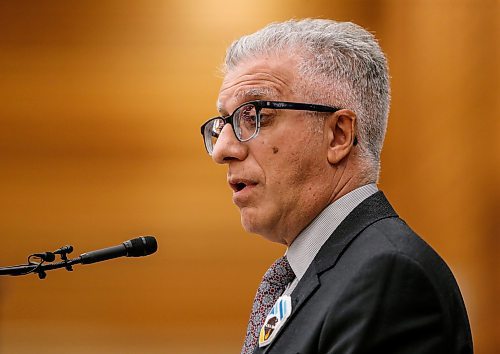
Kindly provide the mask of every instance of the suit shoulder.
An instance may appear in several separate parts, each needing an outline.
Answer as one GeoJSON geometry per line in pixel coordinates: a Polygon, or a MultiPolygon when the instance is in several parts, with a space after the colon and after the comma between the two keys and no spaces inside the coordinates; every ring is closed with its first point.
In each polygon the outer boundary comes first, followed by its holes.
{"type": "Polygon", "coordinates": [[[461,300],[461,295],[455,279],[449,267],[436,251],[413,231],[404,221],[397,217],[392,217],[379,220],[364,229],[345,250],[346,262],[356,262],[360,268],[386,264],[393,266],[405,264],[413,264],[412,268],[420,273],[425,277],[440,296],[442,301],[445,302],[452,298],[461,300]]]}
{"type": "Polygon", "coordinates": [[[353,241],[346,253],[351,253],[351,257],[357,254],[365,254],[370,255],[363,259],[361,269],[379,269],[383,268],[387,271],[390,267],[390,272],[407,271],[401,273],[406,279],[410,271],[421,279],[421,284],[427,283],[429,288],[435,295],[443,314],[443,319],[448,328],[453,328],[452,332],[459,333],[466,338],[470,338],[470,329],[467,318],[467,313],[459,287],[452,272],[446,263],[435,250],[414,232],[404,221],[397,217],[393,217],[380,220],[374,223],[361,232],[353,241]],[[465,324],[460,328],[456,327],[458,323],[465,324]]]}
{"type": "Polygon", "coordinates": [[[369,226],[359,234],[355,241],[356,245],[368,248],[372,248],[372,254],[398,254],[411,260],[425,268],[428,263],[434,266],[439,265],[447,267],[444,261],[436,251],[425,241],[418,235],[401,219],[397,217],[392,217],[379,220],[369,226]]]}

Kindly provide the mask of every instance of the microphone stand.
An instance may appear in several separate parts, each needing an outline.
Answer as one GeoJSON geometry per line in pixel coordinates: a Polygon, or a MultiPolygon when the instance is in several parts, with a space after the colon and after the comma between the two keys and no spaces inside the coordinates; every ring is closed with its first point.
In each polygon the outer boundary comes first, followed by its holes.
{"type": "MultiPolygon", "coordinates": [[[[22,265],[17,265],[4,267],[0,267],[0,276],[3,275],[17,276],[30,274],[32,273],[36,273],[40,279],[45,279],[47,275],[46,271],[55,269],[64,268],[68,271],[73,271],[72,265],[82,263],[81,257],[70,259],[67,258],[67,254],[72,252],[72,246],[66,246],[53,253],[60,254],[61,261],[53,263],[45,264],[45,258],[39,254],[33,254],[28,257],[28,264],[22,265]],[[39,263],[34,263],[30,261],[30,257],[40,257],[42,261],[39,263]]],[[[52,255],[52,261],[54,258],[54,254],[50,252],[45,252],[52,255]]]]}
{"type": "Polygon", "coordinates": [[[149,255],[157,251],[157,240],[152,236],[142,236],[123,242],[121,245],[109,247],[81,254],[78,258],[68,259],[67,255],[73,251],[73,247],[70,245],[64,246],[53,252],[36,253],[32,254],[28,257],[28,264],[5,267],[0,267],[0,275],[5,275],[16,276],[36,273],[43,280],[46,276],[46,271],[55,269],[64,268],[68,271],[72,271],[73,264],[89,264],[124,256],[129,257],[140,257],[149,255]],[[60,255],[61,261],[52,263],[56,259],[56,255],[60,255]],[[31,261],[31,258],[37,258],[37,262],[31,261]]]}

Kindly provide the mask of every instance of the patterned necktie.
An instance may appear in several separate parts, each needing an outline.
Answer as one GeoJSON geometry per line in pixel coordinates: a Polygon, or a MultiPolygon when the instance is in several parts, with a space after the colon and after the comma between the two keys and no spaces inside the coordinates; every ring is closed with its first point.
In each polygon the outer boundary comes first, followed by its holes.
{"type": "Polygon", "coordinates": [[[248,325],[245,341],[240,354],[248,354],[252,353],[257,345],[260,330],[268,314],[275,303],[286,287],[295,277],[295,275],[287,259],[283,256],[274,262],[264,275],[254,299],[252,311],[248,325]]]}

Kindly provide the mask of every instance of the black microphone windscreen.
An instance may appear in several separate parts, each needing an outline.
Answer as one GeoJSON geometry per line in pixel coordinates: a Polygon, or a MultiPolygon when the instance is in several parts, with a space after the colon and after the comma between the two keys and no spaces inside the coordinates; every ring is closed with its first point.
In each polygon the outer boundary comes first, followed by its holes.
{"type": "Polygon", "coordinates": [[[143,236],[130,240],[130,248],[125,244],[127,248],[127,256],[132,257],[139,257],[149,255],[155,253],[157,250],[157,243],[156,239],[152,236],[143,236]]]}
{"type": "Polygon", "coordinates": [[[51,252],[45,252],[41,253],[37,253],[32,255],[38,257],[44,261],[49,262],[53,262],[55,259],[55,254],[51,252]]]}

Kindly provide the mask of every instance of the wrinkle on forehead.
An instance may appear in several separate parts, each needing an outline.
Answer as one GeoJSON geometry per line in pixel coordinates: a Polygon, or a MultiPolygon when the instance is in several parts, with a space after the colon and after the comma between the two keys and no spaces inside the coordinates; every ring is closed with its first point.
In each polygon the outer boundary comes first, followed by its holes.
{"type": "Polygon", "coordinates": [[[292,57],[275,57],[271,56],[252,60],[242,63],[226,74],[219,95],[217,106],[220,113],[227,113],[228,108],[234,109],[239,105],[252,100],[264,99],[271,100],[283,100],[284,97],[290,97],[293,92],[293,85],[295,78],[296,58],[292,57]]]}
{"type": "Polygon", "coordinates": [[[262,98],[275,99],[278,97],[279,93],[276,89],[269,87],[254,87],[252,88],[239,90],[235,93],[235,97],[237,100],[256,99],[262,98]]]}
{"type": "MultiPolygon", "coordinates": [[[[274,88],[268,87],[252,87],[250,88],[237,90],[234,95],[235,99],[243,104],[243,103],[251,101],[264,99],[269,100],[278,100],[280,92],[274,88]]],[[[222,103],[219,98],[217,102],[217,108],[219,112],[224,110],[222,103]]]]}

